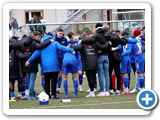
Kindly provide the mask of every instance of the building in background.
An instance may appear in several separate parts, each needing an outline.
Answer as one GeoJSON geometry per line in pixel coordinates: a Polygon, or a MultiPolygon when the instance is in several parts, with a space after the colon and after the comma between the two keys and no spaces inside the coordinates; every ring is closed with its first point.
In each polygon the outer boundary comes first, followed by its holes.
{"type": "MultiPolygon", "coordinates": [[[[25,26],[31,19],[34,16],[40,17],[41,16],[45,19],[45,23],[56,23],[73,22],[83,22],[102,21],[108,21],[117,20],[121,19],[122,21],[124,19],[124,15],[117,15],[119,16],[112,14],[115,12],[125,10],[123,9],[11,9],[9,12],[9,16],[10,23],[12,17],[16,18],[19,24],[19,26],[25,26]]],[[[75,25],[50,25],[46,26],[46,31],[49,32],[49,31],[52,32],[56,31],[57,28],[60,27],[64,28],[64,32],[65,34],[69,31],[71,31],[75,33],[76,34],[80,34],[83,30],[85,28],[89,28],[93,33],[95,30],[95,24],[79,24],[75,25]]],[[[105,23],[104,26],[108,26],[112,29],[118,29],[118,24],[109,23],[105,23]]],[[[24,34],[26,31],[27,33],[27,28],[24,27],[20,34],[24,34]]],[[[137,17],[136,14],[135,16],[137,17]]]]}
{"type": "MultiPolygon", "coordinates": [[[[33,9],[11,9],[9,12],[10,19],[13,17],[15,17],[17,20],[20,26],[25,25],[30,22],[29,21],[34,15],[39,16],[37,17],[41,16],[44,18],[46,23],[61,23],[66,21],[72,14],[76,13],[79,9],[41,9],[37,10],[33,9]]],[[[118,11],[115,9],[89,9],[85,12],[80,14],[79,15],[78,19],[73,19],[70,21],[68,22],[76,22],[99,21],[108,21],[112,20],[112,12],[115,11],[113,12],[118,11]]],[[[82,24],[80,25],[68,26],[66,29],[67,32],[69,29],[73,30],[73,32],[77,33],[81,31],[84,27],[88,27],[92,31],[94,31],[94,25],[92,24],[82,24]],[[72,27],[72,29],[70,28],[68,27],[72,27]]],[[[47,31],[51,31],[53,30],[55,26],[47,26],[47,31]]],[[[77,15],[78,17],[78,14],[77,15]]]]}

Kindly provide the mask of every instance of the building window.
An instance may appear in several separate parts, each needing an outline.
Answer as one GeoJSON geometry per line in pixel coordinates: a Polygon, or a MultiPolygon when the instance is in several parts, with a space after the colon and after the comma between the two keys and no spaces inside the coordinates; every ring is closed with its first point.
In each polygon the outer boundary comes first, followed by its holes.
{"type": "Polygon", "coordinates": [[[27,10],[23,11],[25,12],[24,16],[25,14],[25,24],[29,23],[29,22],[33,16],[37,16],[39,18],[41,15],[44,19],[44,11],[42,10],[27,10]]]}

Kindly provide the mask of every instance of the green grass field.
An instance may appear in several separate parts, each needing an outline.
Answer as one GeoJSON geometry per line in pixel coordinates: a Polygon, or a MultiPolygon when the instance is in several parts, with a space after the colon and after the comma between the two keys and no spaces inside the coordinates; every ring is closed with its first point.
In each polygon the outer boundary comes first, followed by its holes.
{"type": "MultiPolygon", "coordinates": [[[[61,100],[63,99],[64,93],[65,92],[56,94],[61,98],[59,99],[50,99],[49,101],[49,105],[40,105],[38,104],[38,100],[31,100],[33,101],[25,100],[19,100],[16,102],[10,102],[9,105],[9,109],[140,109],[136,101],[136,98],[137,94],[122,95],[108,96],[102,97],[88,98],[84,97],[89,93],[85,92],[89,89],[88,84],[86,77],[84,77],[83,84],[83,92],[78,92],[79,96],[79,98],[74,98],[73,87],[73,85],[70,74],[69,76],[69,96],[71,100],[71,102],[66,103],[62,103],[61,100]]],[[[38,72],[35,87],[35,91],[38,93],[42,92],[41,83],[41,79],[39,74],[38,72]]],[[[133,74],[131,76],[131,81],[130,85],[131,85],[130,89],[132,90],[134,88],[135,82],[135,78],[133,74]]],[[[17,95],[17,86],[15,83],[15,95],[17,95]]],[[[63,92],[63,86],[62,84],[61,89],[63,92]]],[[[99,92],[94,93],[97,95],[99,92]]],[[[98,80],[97,78],[97,82],[98,84],[98,80]]],[[[99,84],[98,85],[99,87],[99,84]]]]}

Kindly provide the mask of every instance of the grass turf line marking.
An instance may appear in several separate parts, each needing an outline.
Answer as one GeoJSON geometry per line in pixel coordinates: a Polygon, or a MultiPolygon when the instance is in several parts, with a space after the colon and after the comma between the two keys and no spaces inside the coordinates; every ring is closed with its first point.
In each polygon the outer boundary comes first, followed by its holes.
{"type": "MultiPolygon", "coordinates": [[[[43,109],[47,108],[45,109],[50,108],[63,108],[72,107],[85,106],[99,105],[113,104],[115,104],[124,103],[124,101],[122,102],[111,102],[105,103],[91,104],[84,104],[76,105],[72,105],[58,106],[49,106],[37,107],[38,108],[45,108],[43,109]]],[[[126,103],[133,103],[137,101],[125,101],[125,104],[126,103]]],[[[29,108],[30,109],[36,109],[36,107],[35,108],[29,108]]],[[[63,104],[63,103],[62,102],[62,104],[63,104]]],[[[27,108],[27,109],[28,109],[28,108],[27,108]]]]}

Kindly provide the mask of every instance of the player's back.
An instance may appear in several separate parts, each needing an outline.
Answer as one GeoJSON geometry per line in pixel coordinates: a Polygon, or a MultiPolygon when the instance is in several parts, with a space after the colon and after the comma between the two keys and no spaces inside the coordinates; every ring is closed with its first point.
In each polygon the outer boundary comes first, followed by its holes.
{"type": "MultiPolygon", "coordinates": [[[[75,57],[76,57],[78,64],[81,60],[81,56],[80,52],[75,50],[76,54],[75,52],[75,57]]],[[[74,40],[76,41],[68,41],[68,46],[70,44],[74,45],[78,45],[78,40],[74,40]]]]}
{"type": "Polygon", "coordinates": [[[137,40],[137,43],[133,44],[132,47],[132,52],[135,57],[136,58],[140,59],[145,57],[144,54],[144,52],[140,53],[142,54],[137,54],[139,50],[140,51],[141,51],[142,45],[141,40],[137,40]]]}
{"type": "Polygon", "coordinates": [[[67,52],[64,54],[63,62],[72,63],[73,62],[77,62],[76,57],[74,54],[67,52]]]}

